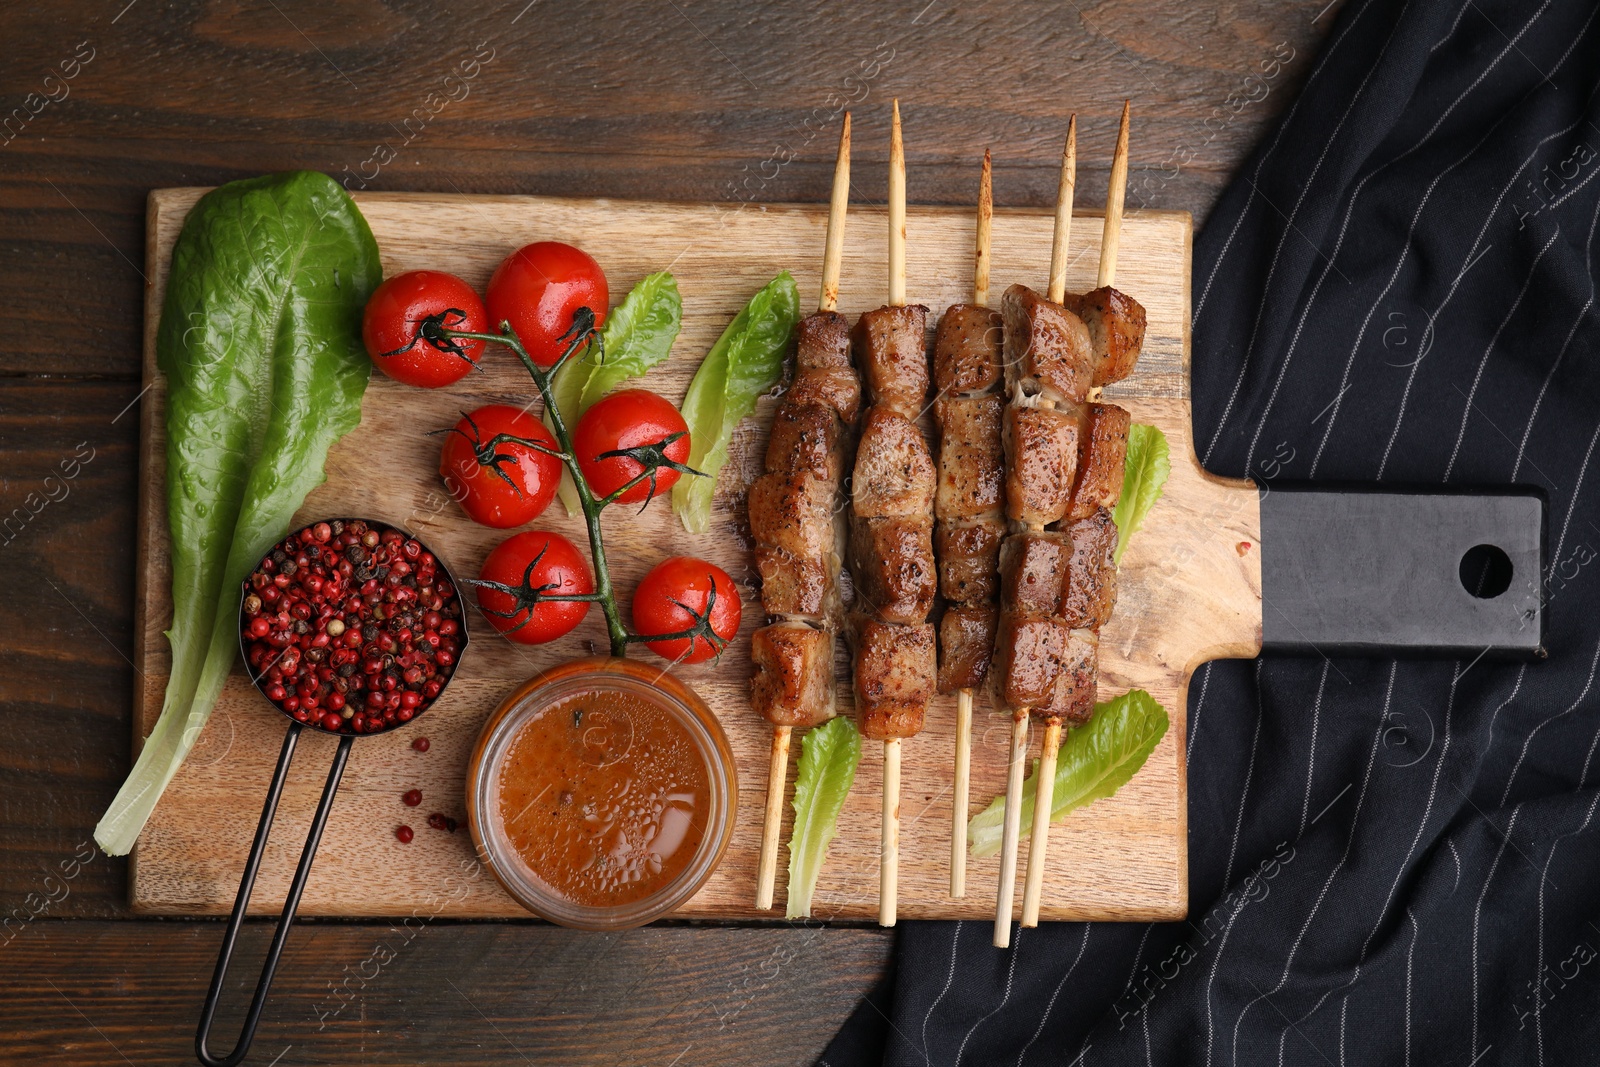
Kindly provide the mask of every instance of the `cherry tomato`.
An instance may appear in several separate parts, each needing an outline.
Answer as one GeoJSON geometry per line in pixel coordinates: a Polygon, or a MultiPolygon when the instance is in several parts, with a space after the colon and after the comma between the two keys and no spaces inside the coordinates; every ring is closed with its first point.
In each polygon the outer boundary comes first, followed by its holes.
{"type": "Polygon", "coordinates": [[[673,662],[698,663],[715,656],[737,633],[741,617],[741,599],[731,577],[720,568],[701,559],[680,556],[667,559],[651,570],[639,584],[632,601],[632,617],[635,631],[642,635],[677,633],[697,626],[697,617],[706,615],[709,601],[709,625],[721,645],[702,635],[644,642],[652,651],[673,662]]]}
{"type": "Polygon", "coordinates": [[[567,594],[585,594],[594,592],[594,578],[584,557],[572,542],[558,534],[542,531],[517,533],[499,545],[486,559],[480,573],[480,581],[507,587],[517,593],[478,585],[478,603],[493,626],[510,639],[525,644],[543,644],[567,634],[581,622],[590,608],[590,601],[563,601],[527,604],[531,591],[567,594]]]}
{"type": "MultiPolygon", "coordinates": [[[[688,458],[691,443],[685,420],[671,404],[657,394],[644,389],[628,389],[609,394],[590,407],[580,419],[572,440],[579,466],[594,493],[603,499],[645,471],[645,464],[630,456],[602,456],[606,453],[650,446],[672,438],[661,451],[667,459],[682,465],[688,458]]],[[[653,487],[648,478],[617,497],[620,503],[640,503],[671,489],[680,477],[680,471],[662,465],[655,470],[653,487]]]]}
{"type": "Polygon", "coordinates": [[[491,446],[495,437],[503,434],[541,443],[554,451],[559,448],[555,439],[539,421],[522,410],[508,405],[488,405],[465,415],[446,435],[439,468],[448,490],[475,522],[498,529],[524,525],[542,514],[555,495],[563,466],[556,456],[510,441],[491,446]]]}
{"type": "Polygon", "coordinates": [[[371,296],[364,311],[362,333],[368,354],[383,373],[408,385],[435,388],[453,383],[469,372],[482,354],[485,342],[439,337],[440,328],[470,332],[487,332],[489,320],[483,302],[469,285],[453,274],[417,269],[386,279],[371,296]]]}
{"type": "Polygon", "coordinates": [[[604,322],[609,300],[608,284],[600,267],[590,255],[570,245],[550,241],[530,244],[509,255],[493,273],[487,289],[487,312],[496,332],[502,322],[510,322],[532,360],[544,369],[554,365],[570,342],[562,339],[573,325],[574,314],[581,306],[592,310],[596,328],[604,322]]]}

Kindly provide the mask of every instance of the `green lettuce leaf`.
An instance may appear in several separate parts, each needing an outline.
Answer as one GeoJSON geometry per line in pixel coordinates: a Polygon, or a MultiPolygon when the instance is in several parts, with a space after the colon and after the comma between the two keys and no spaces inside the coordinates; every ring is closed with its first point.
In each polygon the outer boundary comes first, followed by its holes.
{"type": "MultiPolygon", "coordinates": [[[[1061,744],[1052,795],[1051,821],[1060,821],[1071,811],[1114,794],[1139,771],[1170,726],[1167,711],[1144,690],[1132,690],[1096,707],[1090,722],[1068,731],[1061,744]]],[[[970,855],[980,857],[999,853],[1003,829],[1005,798],[1001,794],[969,822],[970,855]]],[[[1036,760],[1024,787],[1020,826],[1032,826],[1038,765],[1036,760]]]]}
{"type": "Polygon", "coordinates": [[[716,479],[728,457],[728,449],[736,426],[754,409],[757,399],[775,386],[781,376],[785,354],[799,317],[799,299],[792,275],[783,270],[750,300],[725,330],[698,368],[680,410],[690,430],[691,446],[687,466],[704,473],[704,477],[684,476],[673,489],[672,505],[686,529],[695,534],[708,530],[716,479]]]}
{"type": "Polygon", "coordinates": [[[357,424],[371,365],[361,341],[362,308],[381,278],[378,249],[368,225],[344,189],[323,173],[293,172],[233,182],[207,193],[192,209],[176,243],[157,339],[157,363],[167,382],[167,496],[172,548],[172,663],[162,713],[123,786],[95,830],[96,841],[110,855],[126,854],[205,724],[235,660],[240,584],[271,545],[284,535],[307,493],[324,480],[324,460],[331,445],[357,424]]]}
{"type": "MultiPolygon", "coordinates": [[[[572,359],[559,370],[552,384],[556,402],[568,431],[575,429],[578,420],[588,408],[623,381],[644,375],[649,369],[667,358],[681,328],[682,301],[674,276],[664,270],[647,276],[635,285],[620,305],[610,311],[602,328],[603,356],[599,361],[589,356],[572,359]]],[[[570,474],[564,468],[558,493],[570,516],[581,511],[570,474]]],[[[547,414],[545,423],[552,425],[547,414]]]]}
{"type": "Polygon", "coordinates": [[[829,845],[837,831],[837,820],[851,788],[861,753],[861,738],[851,717],[840,716],[808,731],[803,738],[793,802],[795,819],[788,847],[790,857],[786,917],[792,919],[810,916],[813,892],[829,845]]]}
{"type": "Polygon", "coordinates": [[[1153,424],[1134,424],[1130,428],[1122,492],[1112,516],[1119,530],[1119,540],[1113,561],[1119,564],[1128,541],[1159,498],[1170,473],[1169,445],[1163,432],[1153,424]]]}

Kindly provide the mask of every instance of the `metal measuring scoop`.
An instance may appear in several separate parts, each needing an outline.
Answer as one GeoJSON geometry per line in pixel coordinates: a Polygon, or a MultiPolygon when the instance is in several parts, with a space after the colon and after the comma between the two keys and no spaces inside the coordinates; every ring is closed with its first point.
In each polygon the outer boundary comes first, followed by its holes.
{"type": "MultiPolygon", "coordinates": [[[[197,1058],[208,1067],[233,1067],[242,1061],[248,1052],[290,928],[294,920],[306,882],[354,741],[359,737],[374,737],[414,723],[440,698],[456,675],[469,641],[464,605],[459,614],[459,653],[438,695],[407,722],[398,722],[367,734],[340,734],[340,740],[300,857],[236,1046],[226,1057],[213,1054],[208,1047],[210,1031],[227,971],[251,896],[299,735],[308,726],[269,699],[269,704],[290,720],[240,884],[199,1021],[195,1043],[197,1058]]],[[[250,670],[244,634],[244,598],[252,592],[248,577],[242,589],[238,624],[242,657],[250,670]]],[[[399,526],[370,519],[343,519],[344,524],[359,521],[378,531],[397,530],[432,552],[426,545],[399,526]]],[[[456,602],[461,603],[460,588],[444,560],[434,553],[437,570],[451,584],[456,602]]],[[[252,681],[266,700],[265,679],[251,670],[252,681]]]]}

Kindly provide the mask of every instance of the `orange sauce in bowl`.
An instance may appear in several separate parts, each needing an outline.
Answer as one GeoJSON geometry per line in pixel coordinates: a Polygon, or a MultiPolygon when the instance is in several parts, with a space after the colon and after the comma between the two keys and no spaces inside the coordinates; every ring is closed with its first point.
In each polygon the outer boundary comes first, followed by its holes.
{"type": "Polygon", "coordinates": [[[524,865],[553,895],[577,905],[602,907],[635,903],[671,883],[691,864],[705,836],[707,809],[711,799],[710,771],[696,742],[671,712],[643,696],[609,688],[567,694],[525,721],[510,744],[500,770],[498,814],[507,838],[524,865]]]}

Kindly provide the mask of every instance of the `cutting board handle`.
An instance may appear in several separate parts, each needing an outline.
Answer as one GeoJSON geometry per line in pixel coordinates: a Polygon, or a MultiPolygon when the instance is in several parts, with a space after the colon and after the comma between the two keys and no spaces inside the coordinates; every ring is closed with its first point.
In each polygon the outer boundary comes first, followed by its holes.
{"type": "Polygon", "coordinates": [[[1415,489],[1273,484],[1260,489],[1263,649],[1308,654],[1545,657],[1546,500],[1541,490],[1521,487],[1486,489],[1415,489]]]}

